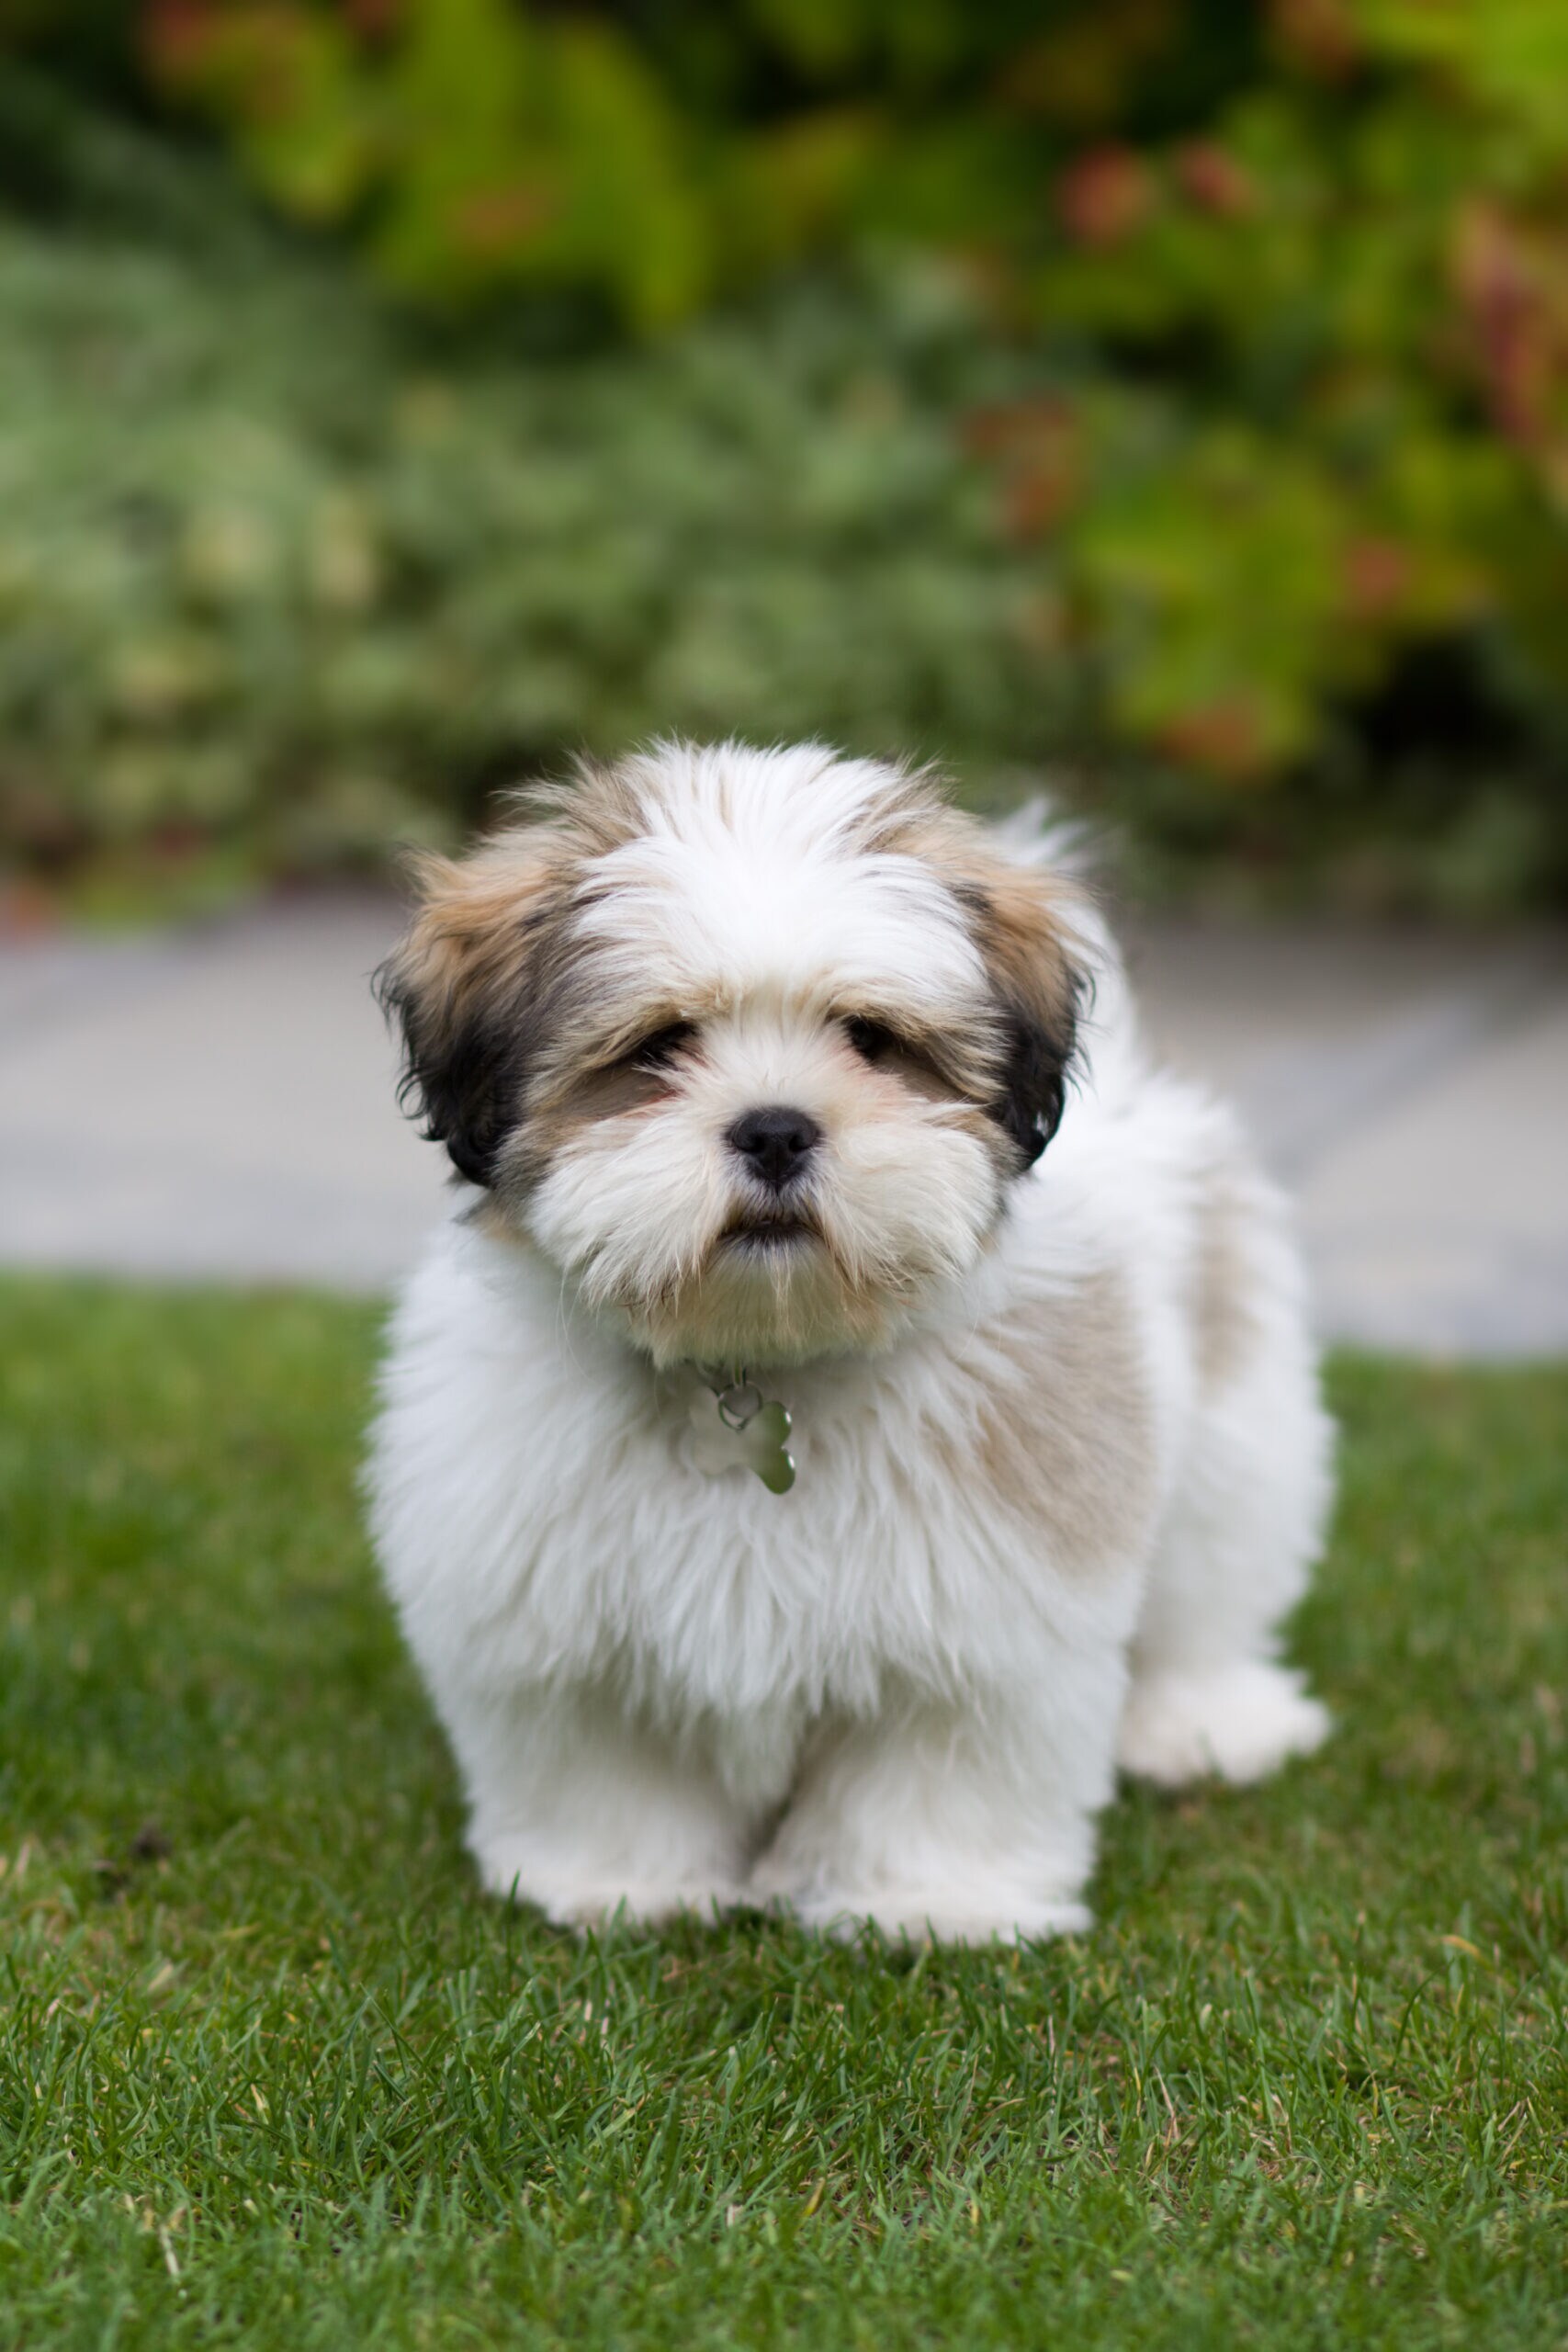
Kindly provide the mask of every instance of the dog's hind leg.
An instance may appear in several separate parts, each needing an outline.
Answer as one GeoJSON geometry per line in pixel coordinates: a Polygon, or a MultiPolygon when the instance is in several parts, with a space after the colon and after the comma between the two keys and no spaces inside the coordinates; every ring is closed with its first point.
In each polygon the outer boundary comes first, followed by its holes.
{"type": "Polygon", "coordinates": [[[1210,1772],[1239,1783],[1261,1778],[1291,1756],[1315,1749],[1329,1728],[1328,1713],[1278,1656],[1281,1623],[1303,1590],[1321,1545],[1329,1499],[1332,1427],[1319,1402],[1314,1351],[1306,1331],[1294,1253],[1270,1193],[1261,1186],[1241,1204],[1242,1225],[1230,1232],[1240,1305],[1221,1362],[1204,1363],[1200,1344],[1198,1400],[1183,1469],[1151,1562],[1131,1657],[1133,1675],[1117,1754],[1122,1769],[1170,1786],[1210,1772]]]}

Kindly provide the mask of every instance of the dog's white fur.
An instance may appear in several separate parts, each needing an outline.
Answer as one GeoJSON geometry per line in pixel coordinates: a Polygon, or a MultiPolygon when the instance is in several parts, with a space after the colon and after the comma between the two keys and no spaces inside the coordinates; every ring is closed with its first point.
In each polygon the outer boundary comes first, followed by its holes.
{"type": "Polygon", "coordinates": [[[809,1924],[970,1939],[1083,1929],[1096,1818],[1122,1766],[1169,1784],[1209,1770],[1247,1781],[1320,1741],[1327,1718],[1276,1655],[1278,1624],[1303,1587],[1327,1509],[1329,1445],[1287,1216],[1224,1110],[1145,1057],[1120,964],[1091,905],[1047,871],[1048,841],[967,832],[897,771],[823,753],[663,745],[583,786],[538,832],[518,831],[430,879],[426,911],[391,980],[432,1125],[487,1189],[463,1196],[397,1306],[367,1478],[378,1553],[461,1767],[482,1879],[569,1923],[781,1901],[809,1924]],[[1060,1131],[1031,1169],[984,1101],[1006,1051],[974,873],[1017,876],[1041,951],[1093,972],[1060,1131]],[[697,1363],[744,1362],[793,1414],[798,1483],[780,1497],[741,1467],[710,1478],[690,1458],[697,1363]],[[761,1244],[726,1230],[765,1206],[725,1134],[749,1107],[804,1107],[825,1132],[805,1182],[816,1235],[761,1244]],[[856,1012],[938,1042],[866,1064],[842,1026],[856,1012]],[[651,1076],[637,1072],[636,1033],[685,1014],[697,1025],[651,1076]]]}

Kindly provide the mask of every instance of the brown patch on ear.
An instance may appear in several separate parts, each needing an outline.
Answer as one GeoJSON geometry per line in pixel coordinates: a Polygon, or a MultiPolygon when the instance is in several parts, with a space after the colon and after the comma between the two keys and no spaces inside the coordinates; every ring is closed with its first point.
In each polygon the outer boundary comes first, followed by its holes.
{"type": "Polygon", "coordinates": [[[502,833],[461,862],[426,855],[412,869],[423,901],[406,937],[376,975],[376,995],[400,1023],[405,1047],[400,1098],[423,1114],[426,1135],[444,1143],[458,1172],[479,1185],[491,1184],[500,1147],[520,1115],[530,1058],[538,1045],[533,1015],[553,960],[550,950],[570,901],[565,845],[553,827],[525,827],[502,833]]]}
{"type": "Polygon", "coordinates": [[[1088,977],[1077,956],[1072,918],[1079,896],[1076,887],[1047,870],[1014,865],[991,853],[966,827],[953,848],[943,842],[938,861],[952,872],[954,891],[966,912],[990,978],[1002,1035],[998,1091],[988,1108],[1017,1147],[1023,1168],[1032,1165],[1055,1134],[1061,1118],[1088,977]]]}
{"type": "Polygon", "coordinates": [[[1079,961],[1072,916],[1082,899],[1078,886],[1038,865],[1017,865],[998,854],[974,819],[942,803],[928,773],[893,772],[884,799],[863,825],[863,847],[917,856],[942,874],[966,916],[992,986],[998,1032],[987,1057],[993,1091],[984,1106],[1016,1151],[1020,1169],[1032,1168],[1059,1125],[1089,976],[1079,961]]]}
{"type": "Polygon", "coordinates": [[[1072,917],[1082,898],[1077,886],[1048,869],[1017,865],[998,854],[976,821],[942,803],[926,774],[895,774],[885,802],[865,828],[865,846],[919,857],[943,876],[967,917],[974,938],[989,973],[999,1035],[990,1058],[996,1091],[985,1106],[1015,1148],[1021,1169],[1032,1166],[1053,1136],[1061,1117],[1081,1005],[1089,981],[1077,956],[1072,917]]]}

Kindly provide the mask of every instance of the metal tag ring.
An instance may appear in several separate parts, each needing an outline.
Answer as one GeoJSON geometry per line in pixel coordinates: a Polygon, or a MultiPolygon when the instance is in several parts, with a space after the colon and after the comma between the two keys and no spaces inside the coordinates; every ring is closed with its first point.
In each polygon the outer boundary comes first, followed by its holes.
{"type": "Polygon", "coordinates": [[[750,1380],[741,1380],[731,1385],[716,1396],[716,1410],[725,1426],[737,1430],[743,1430],[762,1408],[764,1400],[759,1388],[750,1380]]]}

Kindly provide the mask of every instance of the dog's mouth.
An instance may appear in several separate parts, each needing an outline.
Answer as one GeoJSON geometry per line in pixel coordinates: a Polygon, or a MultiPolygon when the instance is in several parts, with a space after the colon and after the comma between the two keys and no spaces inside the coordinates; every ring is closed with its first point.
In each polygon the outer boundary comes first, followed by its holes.
{"type": "Polygon", "coordinates": [[[785,1250],[821,1238],[816,1222],[799,1211],[781,1210],[769,1213],[739,1212],[731,1218],[718,1236],[718,1248],[761,1253],[785,1250]]]}

